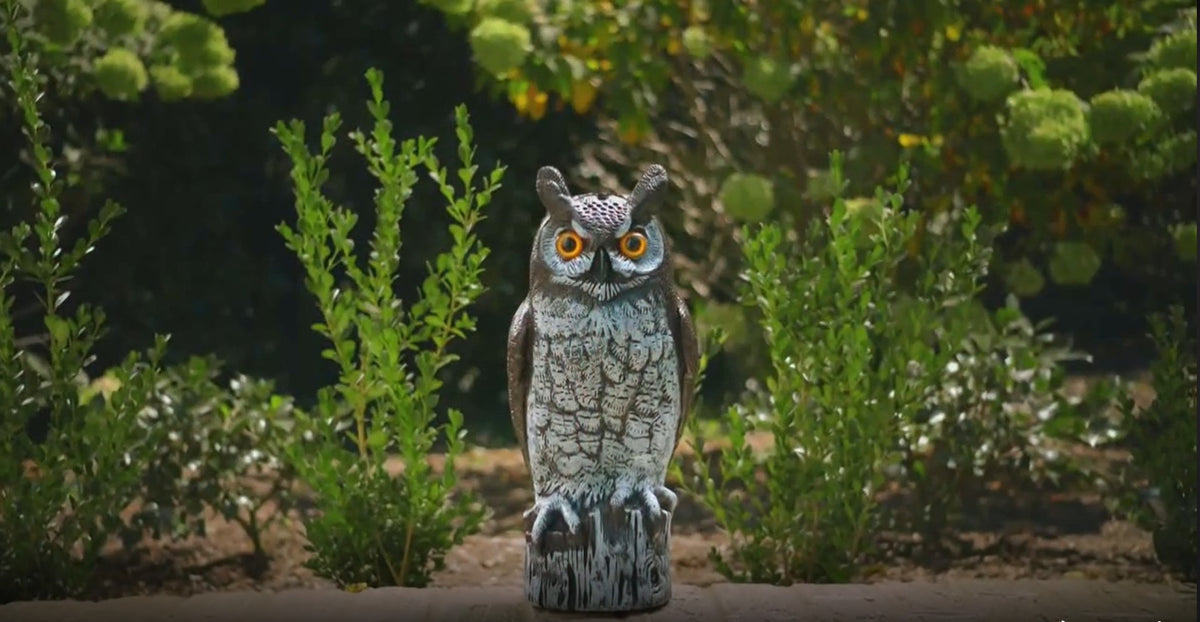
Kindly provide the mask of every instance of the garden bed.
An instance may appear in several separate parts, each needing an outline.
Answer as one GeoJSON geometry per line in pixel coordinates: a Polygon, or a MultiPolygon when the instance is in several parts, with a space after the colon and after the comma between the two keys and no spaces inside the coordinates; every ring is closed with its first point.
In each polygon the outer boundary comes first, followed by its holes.
{"type": "MultiPolygon", "coordinates": [[[[1138,582],[1163,582],[1169,578],[1155,561],[1151,535],[1126,522],[1111,518],[1098,495],[1069,492],[1017,492],[1000,489],[986,492],[975,515],[964,517],[963,526],[945,552],[932,559],[920,556],[913,536],[889,533],[882,538],[880,559],[868,566],[862,580],[929,580],[935,578],[1082,578],[1138,582]]],[[[298,520],[279,523],[264,535],[264,545],[271,557],[269,567],[257,576],[249,559],[250,543],[240,527],[211,516],[207,536],[176,542],[144,542],[132,555],[115,548],[106,562],[100,587],[89,597],[102,598],[146,594],[188,595],[212,591],[273,590],[301,587],[334,587],[305,568],[304,531],[298,520]]],[[[447,587],[521,585],[523,541],[520,529],[522,512],[530,506],[533,497],[520,453],[514,449],[474,449],[461,458],[462,484],[478,492],[493,513],[482,530],[447,555],[446,568],[435,576],[434,585],[447,587]]],[[[708,512],[683,494],[673,524],[672,557],[675,583],[705,585],[724,581],[706,558],[711,547],[725,547],[728,540],[715,526],[708,512]]],[[[891,498],[899,499],[904,492],[894,491],[891,498]]],[[[687,459],[687,448],[681,448],[681,459],[687,459]]]]}

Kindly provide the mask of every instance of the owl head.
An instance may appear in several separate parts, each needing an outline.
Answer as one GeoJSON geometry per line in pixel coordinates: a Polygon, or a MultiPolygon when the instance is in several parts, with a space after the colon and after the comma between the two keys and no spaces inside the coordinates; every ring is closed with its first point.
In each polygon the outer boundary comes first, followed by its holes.
{"type": "Polygon", "coordinates": [[[536,234],[531,256],[531,285],[566,290],[600,302],[605,302],[662,278],[669,267],[667,242],[656,212],[667,190],[668,176],[663,166],[655,164],[648,167],[632,191],[625,197],[603,193],[591,193],[572,196],[560,171],[548,166],[539,169],[536,185],[538,195],[547,212],[536,234]]]}

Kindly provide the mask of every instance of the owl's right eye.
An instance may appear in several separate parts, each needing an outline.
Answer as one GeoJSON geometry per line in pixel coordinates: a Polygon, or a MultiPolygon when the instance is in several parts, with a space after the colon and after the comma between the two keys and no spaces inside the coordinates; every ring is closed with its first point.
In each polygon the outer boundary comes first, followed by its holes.
{"type": "Polygon", "coordinates": [[[561,257],[566,260],[570,260],[576,258],[582,253],[584,246],[582,238],[575,232],[568,230],[559,234],[556,240],[556,250],[561,257]]]}

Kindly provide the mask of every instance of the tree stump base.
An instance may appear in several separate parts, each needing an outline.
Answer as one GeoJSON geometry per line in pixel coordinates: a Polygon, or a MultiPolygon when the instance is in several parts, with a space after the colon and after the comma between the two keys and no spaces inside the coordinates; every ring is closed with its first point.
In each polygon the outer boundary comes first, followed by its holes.
{"type": "Polygon", "coordinates": [[[671,513],[663,509],[661,523],[649,524],[641,510],[604,505],[580,516],[580,528],[574,535],[564,530],[547,531],[543,550],[539,551],[530,538],[532,516],[525,523],[526,546],[524,567],[526,597],[536,607],[548,610],[570,612],[627,612],[654,609],[667,604],[671,597],[670,535],[671,513]]]}

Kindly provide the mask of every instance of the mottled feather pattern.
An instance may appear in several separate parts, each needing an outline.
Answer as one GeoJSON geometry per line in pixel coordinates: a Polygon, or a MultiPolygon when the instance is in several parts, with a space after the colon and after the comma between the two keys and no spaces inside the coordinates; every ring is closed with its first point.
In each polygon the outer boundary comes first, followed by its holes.
{"type": "Polygon", "coordinates": [[[583,508],[611,497],[618,488],[662,485],[674,446],[680,407],[680,387],[675,343],[668,325],[665,293],[653,292],[643,296],[625,298],[603,305],[585,304],[571,297],[531,296],[534,332],[531,346],[532,366],[528,394],[526,434],[537,496],[566,493],[583,508]]]}
{"type": "Polygon", "coordinates": [[[594,234],[616,236],[622,235],[629,228],[629,208],[624,197],[606,194],[585,194],[571,197],[575,218],[578,225],[577,229],[594,234]]]}

